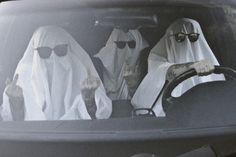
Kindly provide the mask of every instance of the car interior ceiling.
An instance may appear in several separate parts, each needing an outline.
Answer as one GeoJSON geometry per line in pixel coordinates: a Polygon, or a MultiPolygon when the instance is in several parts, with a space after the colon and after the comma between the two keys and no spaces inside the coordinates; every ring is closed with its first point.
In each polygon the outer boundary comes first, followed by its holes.
{"type": "MultiPolygon", "coordinates": [[[[139,30],[143,36],[148,42],[151,48],[157,43],[164,34],[168,26],[176,19],[185,17],[195,19],[200,23],[206,39],[208,43],[221,65],[236,69],[236,64],[235,57],[236,59],[235,46],[235,41],[232,28],[223,9],[221,8],[211,8],[199,6],[161,6],[163,7],[151,8],[117,9],[113,9],[102,11],[103,14],[111,15],[128,14],[134,14],[141,12],[151,15],[156,15],[158,20],[158,25],[154,28],[149,28],[144,26],[139,30]]],[[[16,67],[25,50],[34,31],[38,27],[42,25],[55,24],[60,25],[67,30],[88,53],[91,57],[98,52],[105,44],[113,28],[111,27],[93,26],[96,19],[96,11],[84,14],[87,16],[80,16],[80,19],[69,19],[72,23],[68,25],[61,23],[63,19],[58,18],[54,23],[37,19],[38,21],[34,20],[24,28],[18,29],[12,29],[15,35],[10,38],[6,44],[8,52],[1,53],[7,59],[0,62],[4,66],[0,80],[0,94],[4,91],[6,78],[12,78],[16,67]],[[14,44],[14,46],[10,45],[14,44]]],[[[147,58],[150,49],[144,52],[147,58]]],[[[117,105],[124,104],[124,101],[120,101],[117,105]]],[[[93,63],[97,66],[101,63],[93,63]]],[[[22,21],[15,21],[19,23],[22,21]]],[[[143,57],[145,61],[147,59],[143,57]]],[[[145,75],[146,71],[143,72],[145,75]]]]}

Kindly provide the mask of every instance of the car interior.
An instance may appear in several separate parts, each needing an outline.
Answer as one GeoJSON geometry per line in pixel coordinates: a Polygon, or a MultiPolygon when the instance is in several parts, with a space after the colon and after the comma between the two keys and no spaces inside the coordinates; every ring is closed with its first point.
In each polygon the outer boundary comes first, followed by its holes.
{"type": "MultiPolygon", "coordinates": [[[[229,17],[227,20],[227,15],[222,8],[212,8],[193,5],[195,6],[160,6],[151,8],[133,8],[129,9],[125,8],[99,9],[88,9],[77,11],[74,7],[73,11],[68,12],[66,11],[57,12],[49,11],[44,12],[45,15],[38,14],[36,12],[26,15],[17,10],[19,18],[14,18],[14,13],[9,12],[11,18],[7,21],[11,27],[5,28],[0,28],[6,30],[2,36],[7,36],[8,43],[1,42],[0,45],[5,52],[1,54],[1,58],[10,58],[1,60],[2,68],[0,82],[0,91],[2,94],[5,87],[5,82],[7,78],[12,78],[15,69],[20,59],[23,55],[29,41],[33,33],[38,27],[46,25],[56,25],[60,26],[70,33],[76,40],[86,51],[90,56],[102,80],[102,72],[103,65],[99,60],[93,57],[105,44],[111,32],[114,28],[127,29],[138,29],[142,35],[149,43],[149,47],[143,50],[141,54],[142,76],[143,78],[147,72],[147,58],[151,49],[160,39],[164,34],[169,25],[178,18],[190,18],[194,19],[200,23],[206,39],[219,62],[221,66],[236,69],[234,58],[236,58],[234,53],[235,47],[234,31],[229,17]],[[16,27],[20,27],[20,29],[15,29],[16,27]],[[61,17],[57,15],[61,13],[61,17]]],[[[132,117],[132,112],[133,108],[129,100],[117,100],[113,102],[113,112],[111,118],[132,117]]],[[[200,95],[194,95],[192,96],[187,96],[185,97],[200,99],[200,95]]],[[[193,101],[191,104],[194,102],[201,103],[197,101],[193,101]]],[[[223,93],[217,92],[218,95],[223,93]]],[[[216,89],[208,89],[212,91],[216,89]]],[[[209,91],[208,93],[213,93],[209,91]]]]}
{"type": "MultiPolygon", "coordinates": [[[[129,29],[138,29],[142,35],[149,43],[149,47],[143,50],[141,54],[142,72],[142,78],[147,74],[147,58],[151,49],[161,38],[170,24],[177,19],[185,17],[193,19],[199,22],[203,31],[205,37],[214,54],[220,63],[220,67],[216,67],[214,73],[225,74],[226,81],[219,81],[201,84],[194,87],[180,97],[176,98],[172,97],[171,93],[178,84],[197,74],[192,70],[188,71],[179,76],[169,83],[163,92],[163,107],[167,116],[162,118],[156,117],[139,116],[132,113],[134,109],[129,100],[119,100],[113,101],[113,112],[110,119],[106,120],[90,121],[81,121],[79,126],[73,120],[70,124],[58,121],[45,127],[54,131],[56,127],[63,131],[73,128],[72,132],[76,130],[82,132],[91,132],[91,130],[102,131],[113,131],[119,135],[119,130],[123,130],[127,131],[135,129],[137,134],[130,133],[130,136],[105,138],[102,132],[99,137],[94,137],[89,135],[81,137],[86,144],[80,143],[81,148],[85,150],[91,145],[89,139],[96,138],[97,141],[103,143],[92,143],[94,152],[90,152],[90,156],[95,156],[95,152],[100,151],[102,156],[108,156],[112,154],[115,156],[129,155],[142,152],[158,152],[158,148],[151,147],[154,143],[162,147],[170,147],[167,143],[171,141],[171,147],[175,150],[168,152],[159,152],[164,156],[172,156],[177,154],[181,154],[203,145],[209,141],[210,137],[200,142],[198,140],[205,137],[198,137],[194,139],[186,139],[180,142],[185,146],[181,147],[178,143],[170,138],[177,139],[184,133],[181,132],[177,138],[172,132],[177,131],[170,128],[183,128],[212,127],[224,125],[232,125],[236,124],[236,110],[235,103],[236,82],[234,81],[236,78],[236,63],[235,26],[234,22],[236,16],[232,13],[228,13],[223,7],[195,5],[188,4],[184,5],[172,4],[167,5],[163,4],[158,6],[146,7],[98,8],[81,8],[73,6],[69,9],[54,7],[53,6],[33,8],[29,7],[18,7],[16,4],[15,9],[1,11],[0,21],[5,18],[4,23],[0,25],[0,45],[0,93],[4,92],[6,78],[12,78],[19,61],[22,57],[29,42],[34,32],[38,27],[48,25],[56,25],[61,27],[71,34],[90,56],[101,78],[103,65],[100,61],[93,57],[104,46],[110,34],[114,28],[129,29]],[[166,134],[160,132],[163,136],[155,134],[147,135],[141,139],[142,143],[128,142],[121,142],[129,139],[134,141],[139,138],[140,139],[138,132],[144,128],[149,130],[162,129],[169,129],[170,133],[166,134]],[[113,140],[119,141],[119,147],[114,143],[107,143],[113,140]],[[114,148],[121,153],[118,155],[111,152],[114,148]],[[191,146],[187,144],[190,140],[195,144],[191,146]],[[165,138],[170,139],[162,143],[160,142],[165,138]],[[158,139],[158,142],[152,141],[153,138],[158,139]],[[142,144],[146,144],[145,148],[142,144]]],[[[35,124],[31,127],[24,123],[17,123],[13,125],[23,128],[27,127],[28,131],[45,129],[35,124]]],[[[223,138],[220,137],[211,143],[216,143],[215,148],[219,147],[218,143],[231,141],[231,137],[223,138]]],[[[71,152],[77,152],[77,146],[72,144],[66,146],[71,148],[71,152]]],[[[227,152],[234,152],[230,150],[235,141],[230,142],[227,152]]],[[[65,145],[56,143],[56,146],[63,148],[65,145]]],[[[67,135],[71,140],[75,140],[73,135],[67,135]]],[[[226,151],[226,148],[218,149],[221,153],[226,151]]],[[[50,148],[55,143],[49,143],[50,148]]],[[[210,149],[204,147],[203,151],[210,149]]],[[[81,155],[87,156],[81,152],[81,155]]]]}

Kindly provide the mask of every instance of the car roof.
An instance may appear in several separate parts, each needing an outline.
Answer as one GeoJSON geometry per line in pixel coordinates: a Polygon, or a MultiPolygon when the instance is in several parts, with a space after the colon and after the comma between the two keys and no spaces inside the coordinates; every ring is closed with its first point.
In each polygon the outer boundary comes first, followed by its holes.
{"type": "Polygon", "coordinates": [[[211,7],[216,6],[220,6],[224,5],[236,7],[236,1],[234,0],[65,0],[43,0],[45,1],[39,0],[14,0],[12,1],[4,0],[0,3],[2,4],[13,5],[24,5],[24,7],[30,7],[35,6],[40,7],[42,4],[45,8],[45,4],[50,7],[56,7],[54,8],[61,7],[70,7],[74,6],[81,7],[133,7],[140,6],[138,7],[146,6],[167,5],[201,5],[211,7]]]}

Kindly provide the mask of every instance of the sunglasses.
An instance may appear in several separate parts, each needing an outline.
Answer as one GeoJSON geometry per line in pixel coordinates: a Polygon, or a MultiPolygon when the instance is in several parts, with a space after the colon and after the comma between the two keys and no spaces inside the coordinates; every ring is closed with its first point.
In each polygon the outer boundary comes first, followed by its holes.
{"type": "Polygon", "coordinates": [[[39,47],[35,49],[37,50],[40,57],[40,58],[45,59],[49,58],[51,55],[53,50],[55,54],[60,57],[65,56],[67,54],[68,46],[67,44],[60,44],[62,45],[58,45],[53,48],[47,47],[39,47]]]}
{"type": "Polygon", "coordinates": [[[171,36],[174,36],[176,41],[178,42],[182,42],[185,41],[187,35],[189,37],[187,38],[191,41],[189,42],[196,42],[198,39],[200,34],[198,33],[191,33],[187,34],[180,32],[182,33],[177,33],[171,36]]]}
{"type": "Polygon", "coordinates": [[[121,49],[125,48],[126,44],[127,44],[129,48],[133,48],[132,49],[136,47],[136,42],[133,40],[129,41],[115,41],[116,46],[121,49]]]}

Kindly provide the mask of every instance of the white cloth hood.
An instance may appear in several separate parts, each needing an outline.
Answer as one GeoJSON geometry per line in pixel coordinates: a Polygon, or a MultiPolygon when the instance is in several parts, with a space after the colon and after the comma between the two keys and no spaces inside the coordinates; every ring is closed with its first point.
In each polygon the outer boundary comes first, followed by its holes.
{"type": "Polygon", "coordinates": [[[131,66],[134,66],[138,64],[138,60],[140,55],[140,53],[144,48],[148,47],[148,43],[144,40],[142,36],[138,30],[129,30],[128,32],[124,32],[123,30],[118,29],[114,29],[111,34],[106,44],[95,57],[97,57],[101,60],[103,64],[105,69],[104,74],[104,85],[108,94],[109,97],[114,100],[119,99],[125,99],[129,98],[127,85],[123,77],[123,72],[125,64],[127,64],[131,66]],[[125,48],[121,49],[116,46],[115,42],[118,41],[132,41],[133,39],[136,43],[136,47],[134,49],[130,48],[126,45],[125,48]]]}
{"type": "MultiPolygon", "coordinates": [[[[26,111],[25,120],[43,120],[76,119],[91,119],[88,113],[81,94],[81,82],[87,78],[88,70],[90,71],[93,76],[98,77],[97,73],[90,58],[83,48],[73,39],[73,37],[60,27],[52,26],[44,26],[36,30],[23,56],[16,69],[15,74],[19,74],[19,78],[17,83],[23,90],[26,111]],[[52,48],[61,44],[68,44],[68,51],[66,56],[60,57],[56,55],[53,51],[49,59],[41,59],[36,48],[46,46],[52,48]]],[[[106,96],[104,87],[103,87],[102,83],[95,93],[95,99],[97,107],[96,117],[100,119],[109,118],[112,111],[112,107],[111,100],[106,96]]],[[[2,113],[3,120],[12,120],[9,107],[8,97],[4,93],[4,99],[2,113]]]]}
{"type": "MultiPolygon", "coordinates": [[[[151,107],[162,88],[164,84],[165,80],[166,73],[170,65],[183,63],[200,61],[205,59],[209,59],[214,65],[219,65],[217,60],[209,46],[204,36],[200,26],[198,22],[194,20],[186,18],[184,18],[176,21],[168,28],[165,34],[153,49],[152,49],[148,58],[148,73],[140,85],[135,94],[132,100],[132,104],[137,108],[144,107],[151,107]],[[199,39],[195,42],[190,42],[187,36],[185,41],[180,43],[176,41],[173,34],[180,32],[187,33],[200,33],[199,39]]],[[[186,91],[199,83],[212,81],[219,80],[224,80],[224,75],[218,75],[212,74],[207,76],[201,77],[196,76],[189,79],[180,84],[172,93],[173,96],[180,96],[186,91]]],[[[154,108],[156,115],[160,116],[164,116],[164,113],[162,109],[161,96],[154,108]]]]}

